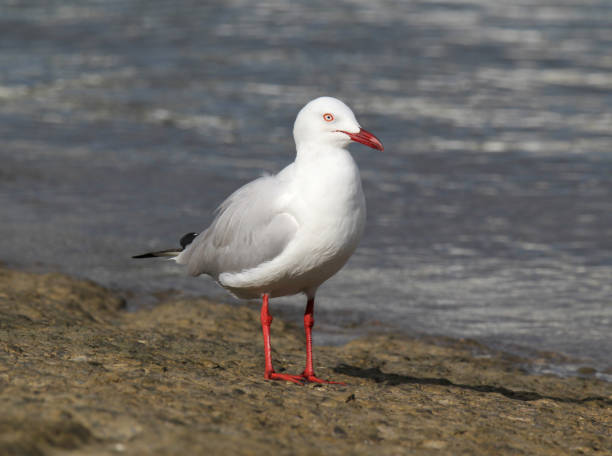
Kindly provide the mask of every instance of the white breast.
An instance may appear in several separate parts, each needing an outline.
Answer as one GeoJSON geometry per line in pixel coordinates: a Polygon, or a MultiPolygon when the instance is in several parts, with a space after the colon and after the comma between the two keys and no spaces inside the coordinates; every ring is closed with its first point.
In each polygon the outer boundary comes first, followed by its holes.
{"type": "Polygon", "coordinates": [[[219,282],[240,297],[256,297],[265,292],[275,296],[289,295],[304,292],[312,295],[320,285],[343,266],[357,247],[364,228],[366,212],[359,171],[351,155],[345,149],[336,148],[309,154],[305,160],[299,159],[293,164],[291,186],[283,198],[286,211],[295,217],[299,227],[294,238],[277,258],[251,269],[237,273],[220,274],[219,282]]]}

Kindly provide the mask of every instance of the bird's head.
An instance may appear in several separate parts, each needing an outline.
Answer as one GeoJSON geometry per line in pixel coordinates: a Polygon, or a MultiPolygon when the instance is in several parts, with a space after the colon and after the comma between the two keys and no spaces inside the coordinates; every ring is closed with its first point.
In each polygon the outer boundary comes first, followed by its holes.
{"type": "Polygon", "coordinates": [[[383,150],[383,145],[374,135],[361,128],[351,109],[338,99],[331,97],[320,97],[311,101],[302,108],[298,114],[295,122],[293,132],[295,141],[298,148],[309,143],[316,146],[332,146],[344,148],[352,141],[358,142],[378,150],[383,150]]]}

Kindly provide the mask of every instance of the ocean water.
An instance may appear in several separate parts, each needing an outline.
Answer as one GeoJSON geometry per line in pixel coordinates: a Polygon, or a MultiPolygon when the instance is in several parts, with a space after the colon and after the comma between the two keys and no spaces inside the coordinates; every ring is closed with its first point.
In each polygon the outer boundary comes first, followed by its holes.
{"type": "MultiPolygon", "coordinates": [[[[602,378],[612,375],[612,4],[606,0],[525,1],[479,0],[411,1],[209,1],[38,1],[0,2],[0,261],[16,267],[68,272],[128,293],[132,308],[154,304],[153,294],[170,289],[231,301],[231,297],[209,280],[189,277],[172,262],[137,262],[129,256],[151,249],[173,247],[183,233],[205,229],[220,201],[239,186],[265,172],[276,172],[293,160],[292,124],[299,108],[315,96],[330,95],[343,99],[355,112],[361,124],[383,140],[384,153],[356,145],[350,147],[361,170],[368,206],[368,222],[362,244],[345,268],[319,290],[317,310],[318,341],[338,342],[350,337],[355,326],[478,339],[492,346],[535,357],[549,351],[568,355],[541,370],[571,374],[579,366],[594,366],[602,378]]],[[[300,298],[280,298],[272,304],[299,319],[300,298]]]]}

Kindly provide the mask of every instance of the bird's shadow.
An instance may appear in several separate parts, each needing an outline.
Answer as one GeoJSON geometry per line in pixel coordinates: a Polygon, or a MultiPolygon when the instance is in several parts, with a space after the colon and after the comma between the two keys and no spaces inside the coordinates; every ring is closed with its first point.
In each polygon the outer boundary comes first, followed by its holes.
{"type": "Polygon", "coordinates": [[[589,396],[581,399],[543,395],[539,393],[528,391],[515,391],[501,386],[485,385],[472,385],[455,383],[445,378],[438,378],[416,377],[399,374],[382,372],[379,367],[362,368],[345,364],[341,364],[334,368],[335,372],[354,377],[362,378],[389,385],[413,384],[418,385],[437,385],[444,386],[483,393],[498,393],[510,399],[521,401],[534,401],[544,399],[550,400],[562,403],[570,403],[579,404],[591,401],[598,401],[605,405],[612,405],[612,400],[602,396],[589,396]]]}

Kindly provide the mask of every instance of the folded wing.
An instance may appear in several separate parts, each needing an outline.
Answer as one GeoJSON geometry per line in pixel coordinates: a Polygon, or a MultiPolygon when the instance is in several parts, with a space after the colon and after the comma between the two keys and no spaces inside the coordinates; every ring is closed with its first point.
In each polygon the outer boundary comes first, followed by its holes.
{"type": "Polygon", "coordinates": [[[295,236],[299,226],[295,218],[283,208],[282,202],[287,190],[283,181],[276,176],[264,176],[243,186],[227,198],[218,208],[216,217],[210,227],[196,238],[191,245],[176,258],[178,263],[187,265],[189,273],[193,275],[207,274],[217,279],[220,273],[237,272],[252,268],[277,257],[295,236]]]}

